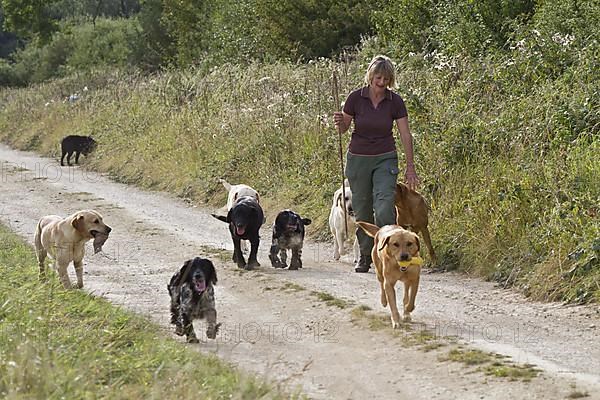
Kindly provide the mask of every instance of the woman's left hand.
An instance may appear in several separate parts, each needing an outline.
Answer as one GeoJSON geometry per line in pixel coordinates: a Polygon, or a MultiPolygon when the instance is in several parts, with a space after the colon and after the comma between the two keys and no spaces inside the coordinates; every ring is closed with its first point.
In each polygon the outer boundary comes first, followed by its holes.
{"type": "Polygon", "coordinates": [[[405,182],[408,187],[412,190],[416,190],[420,182],[419,178],[416,173],[415,169],[413,164],[413,166],[407,166],[405,173],[405,182]]]}

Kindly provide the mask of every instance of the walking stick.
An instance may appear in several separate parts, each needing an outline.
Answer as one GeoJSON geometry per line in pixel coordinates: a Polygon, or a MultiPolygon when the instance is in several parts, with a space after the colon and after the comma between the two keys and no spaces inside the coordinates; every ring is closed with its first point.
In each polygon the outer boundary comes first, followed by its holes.
{"type": "MultiPolygon", "coordinates": [[[[343,151],[342,144],[342,130],[340,125],[338,125],[338,136],[339,158],[341,169],[342,192],[343,200],[344,227],[345,237],[348,238],[348,228],[347,217],[345,187],[343,151]]],[[[333,94],[335,105],[336,111],[341,111],[340,106],[337,73],[335,69],[333,72],[333,94]]]]}

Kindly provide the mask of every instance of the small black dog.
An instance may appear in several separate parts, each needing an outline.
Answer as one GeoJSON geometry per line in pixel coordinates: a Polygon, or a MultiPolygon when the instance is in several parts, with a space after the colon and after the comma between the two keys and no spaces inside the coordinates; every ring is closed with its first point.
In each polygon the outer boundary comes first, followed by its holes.
{"type": "Polygon", "coordinates": [[[70,167],[71,165],[70,159],[73,153],[75,153],[75,164],[77,164],[79,159],[80,153],[86,155],[86,156],[94,150],[97,146],[97,142],[90,136],[69,135],[62,139],[61,146],[62,153],[61,160],[61,166],[64,166],[64,162],[65,154],[67,157],[67,163],[70,167]]]}
{"type": "Polygon", "coordinates": [[[287,268],[287,249],[291,249],[292,253],[291,261],[289,267],[290,270],[296,270],[303,267],[301,259],[304,236],[305,236],[305,226],[310,225],[312,221],[307,218],[302,218],[296,213],[290,210],[283,210],[277,216],[273,226],[272,243],[269,256],[271,263],[274,268],[287,268]]]}
{"type": "Polygon", "coordinates": [[[224,222],[229,223],[229,228],[234,247],[232,260],[237,263],[238,267],[243,269],[250,270],[261,265],[257,262],[257,255],[259,243],[259,230],[264,221],[264,214],[262,209],[258,202],[254,197],[246,196],[241,196],[233,204],[226,217],[210,214],[214,217],[224,222]],[[242,253],[241,246],[241,240],[250,240],[251,248],[247,264],[242,253]]]}
{"type": "Polygon", "coordinates": [[[208,325],[206,333],[208,338],[215,339],[216,335],[221,324],[216,324],[217,314],[215,307],[214,290],[213,285],[217,283],[217,276],[214,266],[210,260],[197,257],[186,261],[179,271],[173,275],[167,287],[171,300],[170,310],[171,314],[171,323],[176,326],[175,333],[180,336],[185,334],[188,343],[197,343],[198,340],[194,331],[192,321],[196,318],[200,319],[205,318],[208,325]]]}

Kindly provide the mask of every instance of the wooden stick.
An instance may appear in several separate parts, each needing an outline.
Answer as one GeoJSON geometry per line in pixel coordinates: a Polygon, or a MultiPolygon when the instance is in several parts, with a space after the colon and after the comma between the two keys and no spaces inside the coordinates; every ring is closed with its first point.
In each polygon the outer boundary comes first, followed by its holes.
{"type": "MultiPolygon", "coordinates": [[[[343,203],[344,225],[345,233],[345,237],[348,238],[348,227],[347,218],[346,201],[345,185],[343,152],[342,139],[342,130],[340,125],[338,125],[338,137],[339,157],[341,169],[341,174],[343,203]]],[[[339,94],[337,72],[334,68],[333,75],[333,94],[335,106],[336,111],[341,111],[341,104],[339,100],[339,94]]]]}

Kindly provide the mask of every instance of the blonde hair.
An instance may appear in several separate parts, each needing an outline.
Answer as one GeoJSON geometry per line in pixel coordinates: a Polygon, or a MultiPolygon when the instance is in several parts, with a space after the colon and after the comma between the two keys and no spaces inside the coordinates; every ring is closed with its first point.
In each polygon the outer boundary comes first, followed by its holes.
{"type": "Polygon", "coordinates": [[[385,78],[389,78],[388,87],[390,89],[395,88],[395,75],[396,77],[395,69],[391,60],[389,57],[382,55],[377,55],[370,62],[365,75],[365,82],[367,86],[369,86],[374,76],[378,74],[382,75],[385,78]]]}

